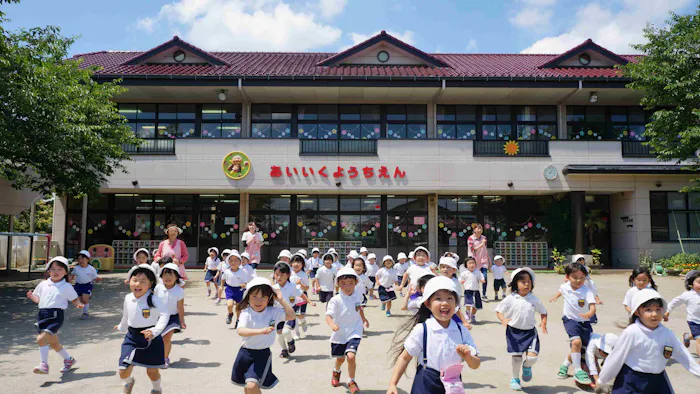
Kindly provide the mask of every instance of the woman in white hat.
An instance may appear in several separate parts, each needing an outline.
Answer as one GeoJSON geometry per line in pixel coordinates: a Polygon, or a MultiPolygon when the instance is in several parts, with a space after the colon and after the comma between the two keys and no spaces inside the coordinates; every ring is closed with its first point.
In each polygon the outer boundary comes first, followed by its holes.
{"type": "Polygon", "coordinates": [[[614,380],[612,393],[671,394],[673,390],[665,371],[669,359],[672,358],[696,376],[700,378],[700,366],[670,329],[662,324],[667,303],[659,293],[652,289],[642,289],[633,297],[629,325],[621,334],[614,348],[603,366],[599,376],[599,384],[605,384],[614,380]]]}
{"type": "Polygon", "coordinates": [[[154,256],[154,262],[158,262],[159,259],[163,257],[171,257],[174,263],[178,265],[181,277],[185,280],[188,280],[185,269],[185,264],[189,257],[185,242],[177,238],[183,232],[181,228],[175,224],[172,223],[167,225],[165,232],[167,238],[161,242],[154,256]]]}

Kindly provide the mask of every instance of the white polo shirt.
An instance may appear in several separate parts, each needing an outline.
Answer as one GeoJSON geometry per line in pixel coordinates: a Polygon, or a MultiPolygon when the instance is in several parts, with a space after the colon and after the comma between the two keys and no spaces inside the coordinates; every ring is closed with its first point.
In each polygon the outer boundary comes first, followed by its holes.
{"type": "Polygon", "coordinates": [[[329,268],[323,266],[318,269],[316,274],[316,278],[319,283],[321,291],[333,291],[335,285],[334,281],[336,272],[337,272],[333,267],[329,268]]]}
{"type": "Polygon", "coordinates": [[[689,290],[676,297],[669,303],[667,311],[670,312],[679,305],[684,304],[686,305],[687,319],[688,322],[692,322],[700,325],[700,293],[693,290],[689,290]]]}
{"type": "Polygon", "coordinates": [[[162,301],[166,308],[168,314],[173,315],[178,313],[177,305],[179,301],[184,299],[185,294],[184,289],[176,284],[173,288],[169,289],[163,284],[158,284],[155,288],[155,295],[162,301]]]}
{"type": "Polygon", "coordinates": [[[49,278],[39,283],[33,291],[33,295],[39,297],[38,307],[41,309],[55,308],[62,309],[67,309],[69,301],[75,300],[78,296],[72,285],[64,280],[58,282],[54,282],[49,278]]]}
{"type": "Polygon", "coordinates": [[[345,266],[339,261],[335,261],[337,262],[332,263],[332,267],[336,272],[343,268],[345,266]]]}
{"type": "Polygon", "coordinates": [[[283,298],[293,307],[296,303],[297,297],[300,297],[303,293],[295,284],[288,280],[284,286],[280,286],[279,283],[274,284],[272,288],[279,289],[281,293],[283,298]]]}
{"type": "MultiPolygon", "coordinates": [[[[457,323],[451,320],[447,328],[442,327],[434,317],[430,317],[426,322],[427,332],[427,367],[437,371],[441,371],[452,365],[459,364],[463,361],[456,350],[458,345],[463,344],[469,345],[472,355],[478,355],[478,350],[468,329],[461,327],[461,331],[457,323]]],[[[424,330],[422,324],[416,324],[404,342],[404,347],[411,356],[417,358],[419,364],[424,365],[423,360],[423,334],[424,330]]]]}
{"type": "Polygon", "coordinates": [[[408,275],[410,279],[410,285],[415,286],[419,277],[424,273],[432,273],[430,267],[426,264],[422,266],[416,264],[411,266],[406,270],[406,275],[408,275]]]}
{"type": "Polygon", "coordinates": [[[247,273],[249,278],[251,279],[257,276],[257,275],[254,268],[249,264],[244,264],[246,265],[241,264],[240,269],[242,269],[247,273]]]}
{"type": "Polygon", "coordinates": [[[481,287],[481,280],[484,280],[484,277],[480,270],[474,269],[474,271],[466,270],[460,274],[460,279],[463,283],[464,290],[479,291],[481,287]]]}
{"type": "Polygon", "coordinates": [[[507,269],[505,265],[503,265],[499,266],[494,264],[493,266],[492,264],[491,270],[493,274],[494,279],[504,279],[507,269]]]}
{"type": "Polygon", "coordinates": [[[387,289],[387,290],[393,287],[398,280],[398,277],[395,270],[392,268],[387,269],[386,267],[382,267],[382,268],[378,270],[375,276],[380,285],[387,289]]]}
{"type": "Polygon", "coordinates": [[[312,256],[307,261],[307,270],[316,269],[323,265],[322,262],[321,257],[316,258],[312,256]]]}
{"type": "Polygon", "coordinates": [[[594,294],[587,286],[583,285],[578,289],[574,290],[571,286],[569,282],[568,282],[561,285],[559,289],[564,299],[563,315],[569,319],[579,322],[589,321],[579,315],[588,313],[590,308],[589,305],[596,303],[594,294]]]}
{"type": "Polygon", "coordinates": [[[360,274],[360,279],[357,284],[355,288],[355,292],[359,294],[363,295],[367,293],[367,289],[372,287],[373,285],[371,281],[367,276],[366,274],[360,274]]]}
{"type": "Polygon", "coordinates": [[[118,326],[118,330],[125,333],[129,327],[136,328],[143,328],[150,327],[154,337],[160,335],[167,325],[170,316],[167,312],[167,309],[161,298],[155,295],[152,298],[153,307],[149,306],[147,302],[148,296],[151,292],[150,290],[138,299],[131,292],[125,296],[122,318],[118,326]]]}
{"type": "Polygon", "coordinates": [[[238,270],[234,272],[230,267],[225,270],[221,275],[221,279],[229,286],[234,287],[239,287],[243,284],[248,283],[251,279],[247,271],[243,269],[239,266],[238,270]]]}
{"type": "Polygon", "coordinates": [[[339,330],[331,333],[330,342],[338,344],[346,344],[350,339],[357,338],[362,338],[363,328],[363,323],[359,311],[363,300],[362,295],[355,291],[350,296],[346,295],[342,292],[332,297],[327,306],[325,315],[331,316],[335,324],[339,326],[339,330]]]}
{"type": "Polygon", "coordinates": [[[547,312],[543,304],[532,292],[523,297],[516,293],[512,293],[499,303],[495,310],[499,312],[509,319],[508,326],[522,330],[532,330],[536,325],[536,313],[546,316],[547,312]]]}
{"type": "Polygon", "coordinates": [[[76,276],[76,284],[87,284],[92,282],[98,277],[98,273],[96,269],[92,266],[88,264],[85,268],[79,265],[75,266],[72,270],[72,274],[76,276]]]}
{"type": "Polygon", "coordinates": [[[219,267],[221,263],[220,259],[218,257],[213,259],[211,257],[207,257],[206,260],[205,264],[206,264],[208,270],[218,270],[219,267]]]}
{"type": "Polygon", "coordinates": [[[371,277],[375,277],[380,268],[378,264],[376,262],[372,265],[368,260],[366,263],[367,273],[366,271],[367,276],[371,277]]]}
{"type": "Polygon", "coordinates": [[[612,352],[607,358],[599,376],[600,383],[605,384],[615,379],[624,364],[636,372],[659,374],[664,371],[670,357],[674,359],[695,376],[700,377],[700,366],[693,358],[689,352],[670,329],[661,324],[654,330],[649,329],[638,320],[624,330],[623,330],[612,352]],[[670,355],[667,359],[664,354],[670,355]]]}
{"type": "Polygon", "coordinates": [[[590,375],[595,375],[599,373],[596,366],[596,361],[601,359],[599,351],[601,348],[603,337],[604,336],[600,334],[592,333],[588,344],[586,348],[586,365],[588,366],[590,375]]]}
{"type": "Polygon", "coordinates": [[[402,263],[404,264],[398,263],[397,262],[394,266],[394,270],[395,269],[398,276],[403,276],[406,272],[410,266],[411,265],[407,262],[402,263]]]}
{"type": "Polygon", "coordinates": [[[301,290],[301,285],[302,283],[305,287],[310,285],[310,280],[308,274],[302,270],[297,273],[293,271],[292,272],[289,280],[294,284],[298,287],[297,288],[301,290]],[[300,280],[300,284],[297,284],[297,279],[300,280]]]}
{"type": "Polygon", "coordinates": [[[632,302],[632,300],[635,294],[641,290],[636,287],[637,286],[633,286],[629,289],[628,289],[626,293],[623,301],[623,305],[631,308],[632,302]]]}
{"type": "MultiPolygon", "coordinates": [[[[267,306],[262,312],[257,312],[250,306],[240,312],[238,328],[260,329],[271,326],[275,328],[278,323],[286,321],[286,314],[283,308],[267,306]]],[[[254,350],[269,349],[274,343],[276,331],[273,329],[269,334],[241,337],[241,347],[254,350]]]]}
{"type": "Polygon", "coordinates": [[[407,309],[412,312],[417,312],[420,308],[420,307],[423,302],[423,297],[419,296],[414,299],[409,299],[407,306],[407,309]]]}

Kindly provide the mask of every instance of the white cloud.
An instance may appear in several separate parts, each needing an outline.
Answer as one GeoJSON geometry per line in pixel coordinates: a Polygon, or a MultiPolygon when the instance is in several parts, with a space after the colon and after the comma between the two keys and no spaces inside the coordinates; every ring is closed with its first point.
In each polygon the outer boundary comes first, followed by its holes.
{"type": "Polygon", "coordinates": [[[143,18],[141,18],[137,20],[136,25],[137,28],[145,31],[149,33],[153,32],[155,21],[155,19],[147,17],[143,18]]]}
{"type": "MultiPolygon", "coordinates": [[[[410,45],[415,45],[414,32],[409,30],[407,30],[402,33],[390,31],[387,31],[388,34],[410,45]]],[[[351,46],[358,44],[380,33],[380,31],[376,31],[376,32],[369,34],[356,33],[354,32],[350,33],[352,44],[351,46]]]]}
{"type": "Polygon", "coordinates": [[[591,3],[579,8],[572,19],[571,28],[562,34],[541,38],[525,49],[520,53],[562,53],[590,38],[598,44],[616,53],[624,54],[635,53],[630,44],[644,43],[643,30],[647,22],[662,24],[668,17],[668,11],[676,11],[690,4],[694,0],[668,0],[664,1],[652,0],[618,0],[619,8],[615,10],[608,4],[604,6],[597,3],[591,3]]]}
{"type": "Polygon", "coordinates": [[[470,38],[468,42],[465,49],[466,52],[473,52],[477,50],[478,44],[477,46],[477,42],[474,38],[470,38]]]}
{"type": "Polygon", "coordinates": [[[521,28],[531,28],[536,27],[540,28],[549,25],[553,13],[553,9],[547,9],[554,6],[557,0],[520,0],[517,2],[522,3],[521,9],[513,16],[509,18],[510,23],[521,28]]]}
{"type": "Polygon", "coordinates": [[[163,6],[157,16],[151,19],[155,22],[167,22],[171,30],[184,32],[182,38],[206,50],[273,51],[306,51],[336,42],[341,36],[342,30],[319,21],[315,12],[296,10],[282,0],[179,0],[163,6]]]}
{"type": "Polygon", "coordinates": [[[344,9],[347,4],[347,0],[319,0],[319,6],[321,13],[325,18],[329,19],[334,17],[342,13],[344,9]]]}

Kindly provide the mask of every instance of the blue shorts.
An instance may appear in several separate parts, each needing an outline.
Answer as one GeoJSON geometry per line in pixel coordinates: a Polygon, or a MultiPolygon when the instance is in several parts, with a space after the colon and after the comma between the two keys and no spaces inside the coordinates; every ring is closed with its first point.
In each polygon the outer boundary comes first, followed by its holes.
{"type": "Polygon", "coordinates": [[[369,279],[372,283],[372,287],[368,289],[373,290],[376,284],[376,277],[372,276],[368,276],[369,279]]]}
{"type": "Polygon", "coordinates": [[[319,299],[321,303],[326,303],[330,301],[333,296],[333,291],[322,291],[322,289],[319,293],[319,299]]]}
{"type": "Polygon", "coordinates": [[[214,282],[214,278],[218,272],[217,270],[210,270],[208,269],[205,275],[205,282],[214,282]]]}
{"type": "Polygon", "coordinates": [[[568,335],[570,340],[577,339],[581,339],[582,343],[584,347],[588,346],[589,341],[593,330],[590,322],[578,322],[570,319],[566,317],[562,317],[563,324],[568,335]]]}
{"type": "Polygon", "coordinates": [[[507,350],[510,355],[521,355],[526,352],[531,352],[539,355],[540,344],[536,327],[529,330],[521,330],[507,325],[506,334],[507,350]]]}
{"type": "Polygon", "coordinates": [[[482,309],[483,305],[482,304],[481,295],[479,291],[480,290],[465,290],[464,297],[465,301],[465,305],[472,306],[473,306],[477,309],[482,309]]]}
{"type": "Polygon", "coordinates": [[[278,323],[276,327],[277,330],[283,330],[285,324],[291,328],[294,329],[296,326],[296,319],[293,320],[285,321],[283,321],[278,323]]]}
{"type": "Polygon", "coordinates": [[[304,315],[306,314],[307,306],[309,304],[305,304],[301,305],[297,305],[293,306],[293,310],[295,311],[297,315],[304,315]]]}
{"type": "Polygon", "coordinates": [[[309,275],[311,279],[314,279],[316,276],[316,274],[318,270],[318,268],[312,268],[309,275]]]}
{"type": "Polygon", "coordinates": [[[37,329],[38,333],[47,332],[51,334],[56,335],[61,327],[64,321],[64,310],[59,308],[44,308],[39,310],[37,320],[38,321],[34,324],[37,329]]]}
{"type": "Polygon", "coordinates": [[[343,357],[347,353],[351,352],[356,353],[359,347],[361,339],[359,338],[353,338],[348,340],[348,342],[340,344],[341,343],[331,343],[331,355],[334,357],[343,357]]]}
{"type": "Polygon", "coordinates": [[[397,277],[399,284],[402,284],[403,282],[403,275],[397,275],[397,277]]]}
{"type": "Polygon", "coordinates": [[[81,284],[77,283],[74,285],[74,289],[78,296],[80,296],[84,294],[91,295],[93,288],[93,283],[91,282],[89,283],[81,284]]]}
{"type": "Polygon", "coordinates": [[[260,388],[267,389],[274,387],[278,383],[278,379],[272,372],[272,360],[270,348],[257,350],[255,349],[249,349],[241,347],[239,351],[233,366],[231,378],[232,383],[240,386],[244,386],[249,382],[255,382],[260,388]]]}
{"type": "Polygon", "coordinates": [[[234,287],[227,285],[225,285],[225,292],[226,300],[232,300],[237,303],[240,303],[242,300],[244,289],[243,289],[239,287],[234,287]]]}
{"type": "Polygon", "coordinates": [[[612,389],[612,394],[670,394],[674,393],[665,371],[659,374],[645,373],[635,371],[624,364],[615,379],[612,389]]]}
{"type": "Polygon", "coordinates": [[[161,336],[159,335],[147,341],[141,332],[152,327],[147,327],[139,328],[129,327],[121,347],[121,352],[119,362],[119,369],[125,369],[132,365],[150,368],[165,368],[164,349],[164,344],[161,336]]]}
{"type": "Polygon", "coordinates": [[[689,328],[692,336],[696,339],[700,339],[700,324],[688,321],[689,328]]]}

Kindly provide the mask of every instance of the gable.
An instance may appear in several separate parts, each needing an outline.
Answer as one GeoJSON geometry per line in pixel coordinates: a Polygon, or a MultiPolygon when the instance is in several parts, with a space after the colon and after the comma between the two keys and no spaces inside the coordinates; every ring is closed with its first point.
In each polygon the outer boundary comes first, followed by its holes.
{"type": "Polygon", "coordinates": [[[339,64],[346,65],[400,65],[423,66],[429,66],[428,62],[410,53],[384,41],[382,41],[365,49],[342,60],[339,64]],[[380,52],[385,52],[390,57],[385,61],[381,61],[382,58],[380,52]]]}
{"type": "Polygon", "coordinates": [[[623,65],[629,62],[628,60],[612,52],[588,39],[581,44],[558,56],[546,63],[540,66],[540,68],[564,68],[568,67],[599,68],[611,68],[618,64],[623,65]]]}
{"type": "Polygon", "coordinates": [[[151,56],[143,59],[139,62],[142,64],[209,64],[209,61],[199,56],[195,53],[178,46],[173,47],[163,51],[155,53],[151,56]],[[174,56],[178,51],[182,51],[185,55],[185,59],[183,61],[179,62],[175,60],[174,56]]]}
{"type": "Polygon", "coordinates": [[[174,36],[171,40],[138,55],[122,63],[128,65],[153,64],[192,64],[223,65],[229,64],[220,58],[182,40],[178,36],[174,36]],[[179,52],[185,56],[181,61],[176,60],[174,55],[179,52]]]}

